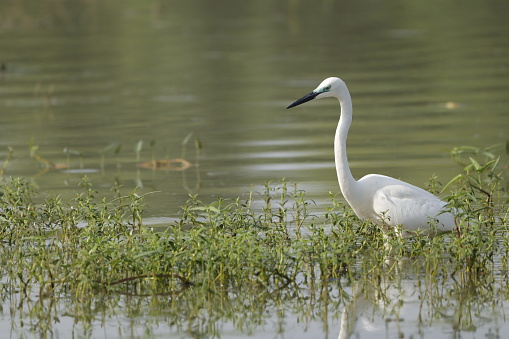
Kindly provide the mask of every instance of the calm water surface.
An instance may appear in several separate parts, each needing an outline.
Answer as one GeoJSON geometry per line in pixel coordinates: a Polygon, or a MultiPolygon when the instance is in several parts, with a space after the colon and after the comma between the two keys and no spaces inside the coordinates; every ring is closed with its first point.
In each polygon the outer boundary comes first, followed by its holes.
{"type": "MultiPolygon", "coordinates": [[[[212,201],[217,197],[236,197],[252,190],[261,190],[264,182],[286,177],[288,182],[296,182],[316,204],[317,213],[329,205],[329,192],[338,193],[331,145],[340,110],[335,100],[316,101],[287,112],[284,107],[316,87],[327,76],[339,76],[347,82],[354,101],[354,119],[348,141],[349,163],[356,178],[368,173],[386,174],[422,187],[434,173],[445,183],[461,169],[447,155],[452,147],[466,145],[483,147],[509,140],[509,23],[506,17],[509,7],[507,1],[466,2],[438,1],[411,3],[403,1],[318,1],[311,5],[303,1],[211,2],[196,0],[179,3],[122,1],[31,2],[7,1],[0,4],[0,158],[6,158],[8,145],[15,151],[5,175],[28,177],[44,195],[61,195],[64,199],[74,197],[81,178],[86,174],[103,196],[118,182],[128,191],[158,192],[147,197],[147,223],[163,224],[176,215],[189,194],[198,194],[203,201],[212,201]],[[194,165],[185,171],[143,169],[136,166],[138,162],[183,157],[194,165]],[[64,168],[48,170],[30,154],[30,145],[37,146],[37,155],[64,168]],[[135,149],[140,139],[144,143],[138,159],[135,149]],[[199,155],[194,140],[201,144],[199,155]]],[[[335,336],[340,327],[340,316],[333,318],[326,331],[320,321],[310,323],[307,332],[291,318],[282,334],[266,325],[263,336],[290,337],[335,336]]],[[[429,328],[422,333],[449,336],[448,324],[429,328]]],[[[503,325],[489,322],[478,325],[481,333],[503,325]]],[[[371,334],[386,337],[386,329],[374,329],[371,334]]],[[[411,318],[407,324],[414,329],[418,320],[411,318]]],[[[115,337],[100,329],[98,336],[115,337]]],[[[227,323],[221,337],[230,336],[227,323]]]]}

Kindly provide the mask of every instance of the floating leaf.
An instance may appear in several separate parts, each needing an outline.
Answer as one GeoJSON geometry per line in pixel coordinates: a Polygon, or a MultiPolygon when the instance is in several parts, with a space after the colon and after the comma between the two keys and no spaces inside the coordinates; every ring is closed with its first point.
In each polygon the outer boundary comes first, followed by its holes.
{"type": "Polygon", "coordinates": [[[457,102],[455,102],[449,101],[444,104],[445,108],[449,109],[453,110],[451,109],[456,109],[462,105],[457,102]]]}
{"type": "Polygon", "coordinates": [[[54,163],[53,166],[53,168],[58,170],[61,169],[67,169],[69,168],[69,164],[63,163],[54,163]]]}
{"type": "Polygon", "coordinates": [[[159,160],[148,161],[138,164],[139,167],[144,168],[155,170],[164,170],[183,171],[187,169],[193,165],[190,162],[184,159],[178,158],[177,159],[159,160]]]}

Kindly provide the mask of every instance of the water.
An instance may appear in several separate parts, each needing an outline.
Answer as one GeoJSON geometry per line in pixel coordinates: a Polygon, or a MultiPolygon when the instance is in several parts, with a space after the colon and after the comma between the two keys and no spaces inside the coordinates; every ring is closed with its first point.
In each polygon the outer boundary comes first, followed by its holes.
{"type": "MultiPolygon", "coordinates": [[[[509,140],[509,116],[507,112],[509,84],[508,3],[501,1],[427,2],[417,3],[359,1],[347,4],[332,0],[309,4],[300,1],[210,2],[196,0],[183,3],[120,1],[99,2],[83,0],[70,3],[51,1],[47,3],[4,1],[0,6],[0,160],[7,156],[7,145],[15,150],[5,175],[26,176],[46,195],[61,195],[64,199],[73,197],[83,174],[89,177],[101,195],[108,195],[117,181],[128,192],[138,187],[139,193],[158,192],[147,197],[146,222],[161,225],[178,215],[180,205],[192,194],[198,193],[203,201],[211,201],[218,197],[237,197],[252,189],[261,190],[264,182],[286,177],[288,182],[296,182],[316,203],[317,212],[328,206],[329,191],[338,192],[333,160],[332,140],[339,113],[335,100],[315,102],[287,111],[284,107],[316,87],[327,76],[340,76],[347,82],[354,101],[354,119],[348,141],[349,163],[356,178],[368,173],[386,174],[422,187],[434,173],[445,183],[462,168],[449,159],[448,150],[459,145],[487,146],[509,140]],[[148,170],[135,166],[139,161],[184,157],[195,165],[185,171],[148,170]],[[64,168],[44,170],[40,162],[30,156],[29,145],[38,145],[37,155],[64,168]],[[145,142],[138,161],[134,150],[140,139],[145,142]],[[102,164],[100,152],[113,143],[122,147],[106,150],[102,164]],[[197,160],[195,138],[202,144],[197,160]],[[192,133],[188,143],[181,144],[192,133]]],[[[313,332],[323,333],[319,325],[313,332]]]]}

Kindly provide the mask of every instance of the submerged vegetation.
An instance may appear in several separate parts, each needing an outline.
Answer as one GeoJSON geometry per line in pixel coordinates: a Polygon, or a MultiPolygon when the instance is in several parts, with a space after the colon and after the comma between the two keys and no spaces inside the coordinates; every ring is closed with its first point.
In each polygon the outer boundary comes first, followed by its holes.
{"type": "MultiPolygon", "coordinates": [[[[144,315],[145,335],[155,334],[151,323],[165,323],[177,332],[186,332],[190,337],[219,336],[219,323],[231,322],[237,331],[250,333],[276,315],[280,327],[287,312],[294,313],[301,322],[320,319],[326,324],[331,314],[342,315],[342,332],[352,332],[356,317],[347,314],[360,311],[360,300],[368,300],[382,310],[383,316],[398,321],[403,303],[401,293],[396,298],[388,292],[391,286],[400,289],[410,282],[421,303],[419,321],[424,326],[438,319],[445,319],[455,331],[474,330],[480,318],[502,319],[504,310],[500,305],[509,302],[509,208],[507,190],[507,165],[495,153],[499,148],[482,150],[463,148],[453,150],[454,159],[464,163],[464,171],[443,187],[450,190],[449,208],[461,211],[455,231],[434,236],[420,234],[402,239],[391,233],[386,237],[372,224],[358,220],[349,207],[333,198],[329,209],[321,215],[310,214],[304,192],[289,183],[267,184],[264,192],[251,192],[246,199],[220,199],[210,204],[203,203],[194,195],[182,208],[181,218],[162,232],[143,225],[143,196],[134,191],[124,195],[117,186],[114,200],[98,199],[92,185],[85,177],[81,185],[82,191],[71,201],[63,201],[57,196],[37,203],[34,189],[25,180],[12,178],[1,183],[0,240],[0,296],[5,312],[9,312],[13,333],[21,333],[27,329],[44,337],[52,332],[54,324],[67,317],[90,337],[93,322],[105,323],[120,307],[135,323],[138,316],[144,315]]],[[[432,191],[440,191],[440,184],[433,177],[428,188],[432,191]]]]}

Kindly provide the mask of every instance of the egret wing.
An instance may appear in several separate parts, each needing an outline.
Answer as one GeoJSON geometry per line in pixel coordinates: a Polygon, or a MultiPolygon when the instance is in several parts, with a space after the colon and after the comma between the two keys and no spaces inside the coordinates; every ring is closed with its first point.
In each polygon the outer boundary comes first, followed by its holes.
{"type": "Polygon", "coordinates": [[[373,211],[377,214],[379,222],[393,226],[400,225],[404,225],[405,229],[411,230],[424,229],[429,229],[429,224],[435,220],[441,212],[445,203],[430,193],[419,188],[409,185],[396,184],[383,187],[376,191],[373,200],[373,211]]]}

